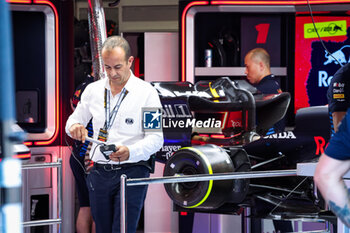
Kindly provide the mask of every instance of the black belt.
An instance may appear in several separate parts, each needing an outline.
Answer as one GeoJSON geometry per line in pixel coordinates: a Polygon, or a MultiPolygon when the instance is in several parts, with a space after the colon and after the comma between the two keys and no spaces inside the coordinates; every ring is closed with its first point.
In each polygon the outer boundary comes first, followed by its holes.
{"type": "Polygon", "coordinates": [[[142,165],[143,166],[147,166],[148,168],[148,162],[146,161],[139,161],[141,162],[133,163],[116,164],[106,164],[98,163],[94,163],[94,167],[98,168],[102,168],[110,170],[115,170],[123,168],[133,167],[134,166],[138,166],[142,165]]]}

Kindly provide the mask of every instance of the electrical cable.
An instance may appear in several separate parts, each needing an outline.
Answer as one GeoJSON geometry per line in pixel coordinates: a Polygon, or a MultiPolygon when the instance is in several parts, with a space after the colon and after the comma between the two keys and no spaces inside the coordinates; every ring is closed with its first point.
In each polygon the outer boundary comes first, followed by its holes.
{"type": "Polygon", "coordinates": [[[319,40],[321,43],[321,44],[325,50],[334,60],[338,62],[341,67],[343,67],[343,63],[342,65],[341,62],[336,58],[332,55],[324,44],[323,41],[320,36],[318,32],[317,28],[315,24],[313,15],[310,3],[309,4],[309,0],[307,0],[307,4],[309,9],[310,14],[313,24],[314,28],[319,40]]]}
{"type": "MultiPolygon", "coordinates": [[[[69,150],[70,150],[73,157],[78,163],[83,170],[86,175],[89,173],[86,171],[85,164],[82,164],[75,153],[74,152],[71,148],[71,147],[68,142],[67,139],[67,134],[65,134],[65,138],[64,136],[65,142],[66,144],[69,150]]],[[[93,158],[95,154],[96,148],[104,144],[102,143],[101,143],[97,144],[97,145],[92,152],[91,161],[92,159],[93,158]]]]}

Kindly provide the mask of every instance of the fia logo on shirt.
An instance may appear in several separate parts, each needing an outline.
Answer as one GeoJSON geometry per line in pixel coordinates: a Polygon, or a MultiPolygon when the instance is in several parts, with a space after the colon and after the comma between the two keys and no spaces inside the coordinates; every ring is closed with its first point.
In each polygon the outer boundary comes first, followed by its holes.
{"type": "Polygon", "coordinates": [[[161,131],[162,127],[162,112],[161,108],[144,108],[142,109],[143,119],[143,130],[146,131],[161,131]]]}

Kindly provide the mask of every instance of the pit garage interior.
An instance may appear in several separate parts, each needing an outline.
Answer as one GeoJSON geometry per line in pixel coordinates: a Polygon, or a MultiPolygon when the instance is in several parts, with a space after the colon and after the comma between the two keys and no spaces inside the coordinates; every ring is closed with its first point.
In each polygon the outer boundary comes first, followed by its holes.
{"type": "MultiPolygon", "coordinates": [[[[9,49],[13,57],[13,77],[1,75],[2,97],[10,99],[9,103],[0,105],[3,111],[13,104],[14,118],[9,121],[0,114],[1,132],[2,163],[14,153],[21,166],[20,204],[20,218],[16,223],[21,231],[10,231],[5,216],[0,219],[4,232],[49,233],[59,232],[74,233],[76,216],[78,207],[74,180],[69,164],[72,142],[64,132],[65,123],[71,112],[71,99],[76,88],[91,71],[94,60],[88,16],[102,11],[106,20],[105,28],[107,36],[122,35],[130,42],[135,62],[132,68],[135,75],[152,84],[158,92],[163,106],[161,122],[165,140],[162,149],[154,155],[155,161],[154,172],[151,177],[144,208],[137,233],[274,233],[278,224],[291,226],[291,232],[332,232],[344,233],[350,231],[328,209],[312,178],[318,158],[323,153],[331,134],[326,94],[330,80],[342,64],[350,62],[349,36],[350,0],[284,0],[231,1],[217,0],[201,1],[179,0],[122,0],[113,2],[93,0],[8,0],[3,3],[9,15],[13,49],[9,49]],[[244,55],[256,46],[266,49],[271,57],[271,71],[278,80],[283,93],[273,95],[262,95],[245,80],[244,55]],[[274,134],[267,133],[273,124],[280,121],[285,124],[285,131],[274,134]],[[162,183],[160,177],[177,177],[179,181],[172,183],[162,183]],[[8,82],[13,82],[13,92],[4,92],[8,82]],[[215,180],[200,180],[201,175],[216,176],[215,180]],[[181,182],[181,177],[192,177],[191,182],[181,182]],[[13,140],[13,132],[26,136],[13,140]]],[[[4,210],[8,193],[3,185],[2,190],[1,216],[11,215],[4,210]]],[[[348,183],[349,174],[343,178],[348,183]]]]}

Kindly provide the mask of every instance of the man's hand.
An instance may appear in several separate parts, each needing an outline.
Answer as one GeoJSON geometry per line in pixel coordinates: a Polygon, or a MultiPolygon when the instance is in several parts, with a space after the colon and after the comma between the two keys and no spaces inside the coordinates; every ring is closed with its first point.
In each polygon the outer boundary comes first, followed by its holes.
{"type": "Polygon", "coordinates": [[[112,153],[111,152],[110,159],[113,161],[118,162],[127,161],[129,158],[129,151],[128,147],[124,146],[117,146],[117,151],[112,153]]]}
{"type": "Polygon", "coordinates": [[[82,125],[78,123],[77,123],[73,125],[72,125],[69,130],[70,133],[72,138],[76,140],[83,141],[81,142],[85,143],[85,139],[88,134],[88,132],[86,128],[82,125]]]}

